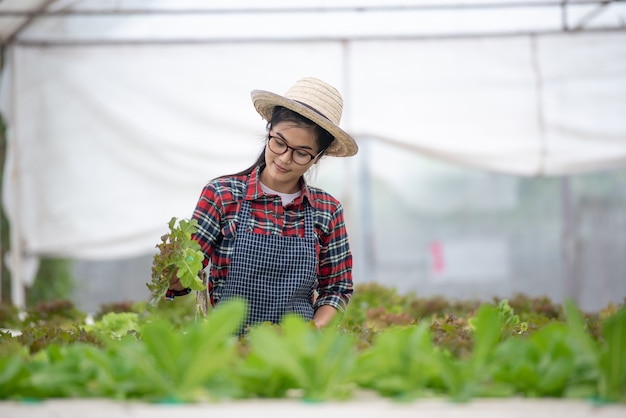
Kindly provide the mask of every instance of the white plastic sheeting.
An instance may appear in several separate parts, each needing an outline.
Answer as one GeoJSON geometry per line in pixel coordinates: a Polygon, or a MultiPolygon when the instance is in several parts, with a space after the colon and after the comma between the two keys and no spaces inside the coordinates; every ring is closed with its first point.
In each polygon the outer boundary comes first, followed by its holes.
{"type": "Polygon", "coordinates": [[[358,43],[353,48],[350,83],[355,129],[377,136],[409,149],[469,167],[521,175],[558,175],[621,167],[626,163],[626,35],[595,34],[532,38],[461,40],[441,42],[406,41],[402,42],[358,43]]]}
{"type": "MultiPolygon", "coordinates": [[[[259,70],[267,59],[265,50],[246,46],[217,46],[197,47],[117,47],[52,49],[20,48],[14,51],[14,67],[28,70],[13,73],[13,85],[20,93],[14,97],[15,108],[11,137],[20,139],[11,141],[8,164],[5,203],[23,238],[23,247],[27,253],[93,258],[113,258],[141,254],[154,247],[171,217],[190,217],[202,187],[209,179],[225,173],[239,171],[252,163],[261,149],[265,124],[250,102],[250,89],[261,88],[283,91],[305,71],[335,83],[341,83],[338,69],[324,70],[326,59],[339,59],[340,48],[335,45],[310,45],[297,67],[271,76],[259,70]]],[[[304,55],[298,44],[272,47],[272,53],[280,57],[304,55]]]]}
{"type": "MultiPolygon", "coordinates": [[[[6,50],[1,88],[3,114],[10,128],[3,201],[11,221],[14,245],[25,258],[46,255],[93,259],[125,257],[151,252],[172,216],[189,217],[203,183],[216,176],[249,166],[261,148],[264,123],[250,104],[249,91],[258,88],[282,92],[301,76],[316,76],[337,86],[345,98],[344,127],[358,138],[366,137],[468,167],[526,176],[571,174],[626,166],[626,33],[619,31],[521,36],[520,31],[558,30],[563,21],[557,8],[539,7],[527,9],[471,10],[397,10],[324,12],[236,13],[185,15],[50,15],[32,20],[6,50]],[[481,30],[506,36],[475,36],[481,30]]],[[[355,161],[368,163],[374,176],[398,183],[409,168],[371,156],[366,162],[357,158],[322,162],[316,181],[350,205],[355,161]]],[[[99,7],[200,7],[198,2],[133,1],[56,1],[50,10],[89,10],[99,7]]],[[[615,8],[587,24],[614,25],[624,17],[624,8],[615,8]]],[[[19,16],[0,19],[1,38],[8,39],[20,25],[19,16]]],[[[583,20],[596,4],[569,14],[583,20]]],[[[333,2],[334,6],[357,4],[371,5],[376,2],[333,2]]],[[[232,2],[231,8],[255,5],[249,2],[232,2]]],[[[348,221],[359,214],[348,211],[348,221]]],[[[47,3],[31,1],[31,7],[47,3]]],[[[306,2],[303,7],[325,2],[306,2]]]]}

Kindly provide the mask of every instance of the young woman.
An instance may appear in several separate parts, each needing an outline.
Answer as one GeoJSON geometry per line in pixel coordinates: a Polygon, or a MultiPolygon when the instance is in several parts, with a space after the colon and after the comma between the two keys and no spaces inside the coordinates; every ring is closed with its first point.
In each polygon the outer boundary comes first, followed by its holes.
{"type": "MultiPolygon", "coordinates": [[[[240,297],[248,302],[247,325],[268,321],[278,323],[286,313],[296,313],[306,320],[313,320],[318,327],[326,326],[339,311],[345,311],[353,290],[352,273],[352,259],[341,203],[326,192],[306,184],[303,176],[323,156],[347,157],[357,153],[358,148],[354,140],[339,127],[343,104],[341,96],[335,88],[316,78],[304,78],[296,82],[284,96],[261,90],[252,90],[252,100],[256,109],[267,122],[266,146],[255,163],[244,171],[212,180],[203,188],[193,215],[200,225],[195,237],[205,255],[204,266],[210,265],[208,287],[211,305],[215,305],[229,298],[240,297]]],[[[189,289],[183,289],[178,279],[173,278],[167,298],[189,293],[189,289]]]]}

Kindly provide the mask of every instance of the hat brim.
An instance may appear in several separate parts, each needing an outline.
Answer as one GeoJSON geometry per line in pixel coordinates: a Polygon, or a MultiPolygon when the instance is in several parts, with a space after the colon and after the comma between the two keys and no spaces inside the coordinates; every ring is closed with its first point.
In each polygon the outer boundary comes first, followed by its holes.
{"type": "Polygon", "coordinates": [[[332,135],[335,139],[326,150],[325,155],[340,157],[346,157],[355,155],[358,151],[358,147],[355,140],[348,134],[338,126],[320,114],[308,107],[298,102],[268,91],[258,90],[253,90],[251,93],[253,104],[258,113],[267,121],[271,120],[273,111],[276,106],[281,106],[293,111],[305,117],[320,126],[332,135]]]}

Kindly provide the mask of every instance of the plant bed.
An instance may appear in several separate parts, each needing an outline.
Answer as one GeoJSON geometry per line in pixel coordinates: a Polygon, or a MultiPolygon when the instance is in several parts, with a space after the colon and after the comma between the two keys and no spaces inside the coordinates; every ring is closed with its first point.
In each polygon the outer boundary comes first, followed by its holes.
{"type": "Polygon", "coordinates": [[[65,399],[139,403],[232,403],[275,400],[280,404],[361,402],[364,394],[373,394],[372,399],[418,403],[438,398],[445,406],[448,402],[491,405],[511,399],[526,402],[561,399],[567,405],[608,403],[619,409],[626,405],[626,308],[613,305],[594,315],[580,313],[573,304],[554,305],[544,298],[519,297],[487,303],[446,301],[441,298],[423,299],[410,295],[398,295],[394,290],[373,284],[357,287],[349,312],[331,327],[321,330],[292,316],[279,325],[262,324],[252,328],[242,339],[234,336],[245,313],[244,304],[232,303],[211,311],[206,318],[196,318],[192,297],[158,305],[156,310],[149,309],[146,303],[112,305],[94,316],[92,324],[84,324],[85,316],[66,303],[44,305],[45,316],[32,311],[14,318],[15,310],[4,306],[2,320],[16,331],[0,333],[0,399],[6,400],[3,406],[30,408],[22,402],[55,400],[65,399]]]}

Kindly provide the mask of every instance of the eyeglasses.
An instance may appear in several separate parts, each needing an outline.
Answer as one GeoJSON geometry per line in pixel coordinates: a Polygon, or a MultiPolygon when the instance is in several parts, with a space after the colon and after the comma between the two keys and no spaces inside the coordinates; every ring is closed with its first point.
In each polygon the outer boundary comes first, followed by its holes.
{"type": "Polygon", "coordinates": [[[306,151],[301,149],[290,147],[285,141],[279,137],[268,135],[268,146],[270,150],[277,155],[281,155],[287,152],[288,148],[292,150],[292,158],[293,162],[299,165],[306,165],[308,164],[323,152],[323,150],[318,153],[317,155],[313,155],[306,151]]]}

